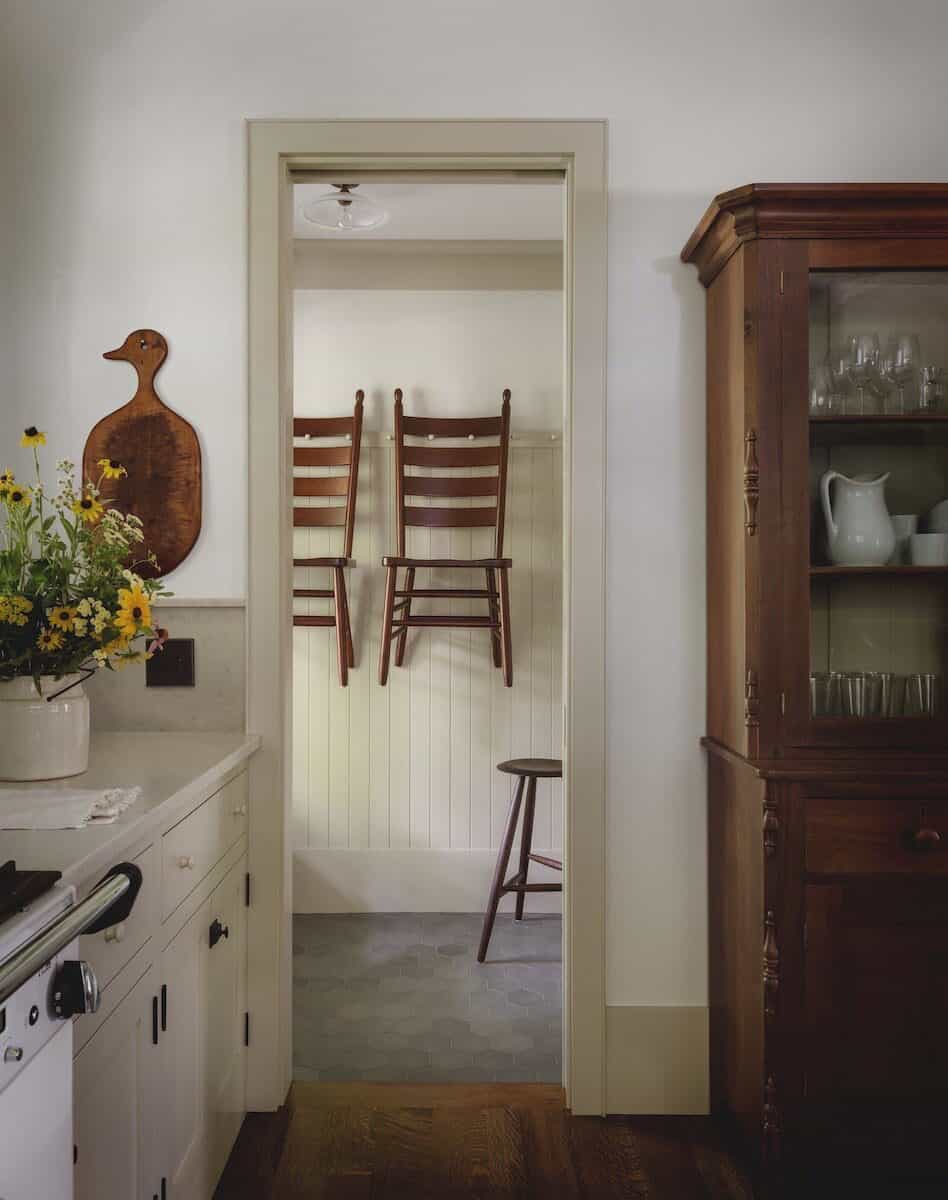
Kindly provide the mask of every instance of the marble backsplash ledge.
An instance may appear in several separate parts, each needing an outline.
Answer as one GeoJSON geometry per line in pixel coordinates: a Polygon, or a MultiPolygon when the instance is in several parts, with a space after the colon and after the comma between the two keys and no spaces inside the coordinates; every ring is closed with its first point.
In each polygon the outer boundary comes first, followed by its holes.
{"type": "Polygon", "coordinates": [[[91,703],[92,726],[95,731],[214,732],[244,732],[245,726],[245,612],[242,602],[209,602],[193,601],[155,607],[156,621],[168,629],[172,637],[195,639],[195,687],[146,687],[144,666],[134,666],[115,673],[104,671],[85,684],[91,703]]]}

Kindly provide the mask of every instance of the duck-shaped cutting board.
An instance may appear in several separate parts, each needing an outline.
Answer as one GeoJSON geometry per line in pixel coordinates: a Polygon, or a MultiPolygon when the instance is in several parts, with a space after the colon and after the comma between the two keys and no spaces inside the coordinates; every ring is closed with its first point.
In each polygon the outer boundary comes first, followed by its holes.
{"type": "Polygon", "coordinates": [[[83,479],[98,480],[102,472],[98,462],[104,458],[123,466],[128,474],[116,480],[102,479],[101,490],[122,511],[137,515],[143,523],[145,538],[142,554],[152,551],[157,559],[157,569],[145,564],[139,571],[144,577],[165,576],[182,563],[192,549],[200,533],[202,510],[201,477],[201,451],[194,427],[164,404],[155,390],[154,379],[169,352],[165,338],[154,330],[142,329],[132,332],[121,346],[104,354],[105,359],[129,362],[138,374],[138,388],[130,401],[98,422],[88,436],[83,455],[83,479]]]}

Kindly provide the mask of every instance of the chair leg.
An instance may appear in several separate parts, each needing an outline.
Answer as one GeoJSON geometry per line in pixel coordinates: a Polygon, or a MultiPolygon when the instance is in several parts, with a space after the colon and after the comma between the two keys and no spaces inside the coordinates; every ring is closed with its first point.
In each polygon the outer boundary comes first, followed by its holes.
{"type": "Polygon", "coordinates": [[[392,626],[397,568],[390,565],[387,569],[382,629],[381,631],[378,676],[380,685],[385,686],[388,678],[390,653],[392,636],[392,626]]]}
{"type": "Polygon", "coordinates": [[[525,778],[520,775],[515,793],[510,802],[505,830],[499,851],[491,886],[477,957],[478,963],[484,963],[499,903],[503,893],[503,886],[516,829],[524,790],[525,778]]]}
{"type": "MultiPolygon", "coordinates": [[[[402,627],[396,636],[395,665],[400,668],[403,664],[408,632],[407,627],[402,627]]],[[[407,568],[406,573],[405,590],[411,592],[413,588],[415,576],[415,568],[407,568]]],[[[407,597],[404,609],[400,610],[406,619],[410,614],[411,608],[411,599],[407,597]]]]}
{"type": "Polygon", "coordinates": [[[346,641],[346,624],[345,581],[342,568],[336,567],[333,571],[333,594],[337,648],[338,667],[341,687],[346,687],[348,683],[348,655],[346,641]]]}
{"type": "Polygon", "coordinates": [[[344,573],[343,571],[342,586],[342,596],[344,608],[346,646],[348,667],[351,669],[355,667],[355,661],[351,625],[351,618],[348,600],[348,591],[344,573]]]}
{"type": "MultiPolygon", "coordinates": [[[[537,782],[536,776],[530,776],[527,788],[521,837],[519,876],[518,882],[523,886],[527,883],[533,832],[535,809],[536,788],[537,782]]],[[[522,921],[524,915],[525,893],[521,891],[517,893],[516,901],[515,920],[522,921]]]]}
{"type": "Polygon", "coordinates": [[[499,580],[501,651],[505,687],[511,687],[513,682],[513,670],[510,619],[509,586],[508,573],[507,568],[499,568],[499,580]]]}
{"type": "MultiPolygon", "coordinates": [[[[502,660],[501,653],[500,630],[491,628],[490,633],[492,659],[494,667],[500,668],[502,660]]],[[[495,570],[487,567],[486,572],[487,589],[492,592],[497,591],[495,570]]],[[[499,614],[497,599],[489,599],[489,613],[491,621],[497,623],[499,614]]]]}

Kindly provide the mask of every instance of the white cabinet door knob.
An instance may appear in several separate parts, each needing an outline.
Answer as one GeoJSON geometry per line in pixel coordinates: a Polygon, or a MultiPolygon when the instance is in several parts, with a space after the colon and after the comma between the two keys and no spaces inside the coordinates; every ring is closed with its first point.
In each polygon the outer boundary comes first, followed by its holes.
{"type": "Polygon", "coordinates": [[[105,930],[104,938],[106,942],[121,942],[124,938],[126,930],[123,921],[116,925],[105,930]]]}
{"type": "Polygon", "coordinates": [[[188,855],[184,856],[180,856],[178,860],[178,866],[182,869],[193,869],[195,861],[193,856],[188,855]]]}

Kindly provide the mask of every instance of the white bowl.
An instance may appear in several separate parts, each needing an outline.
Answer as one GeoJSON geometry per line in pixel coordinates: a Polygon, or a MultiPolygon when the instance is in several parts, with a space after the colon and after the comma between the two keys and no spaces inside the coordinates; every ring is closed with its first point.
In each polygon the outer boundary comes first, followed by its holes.
{"type": "Polygon", "coordinates": [[[948,533],[948,499],[945,499],[934,506],[929,513],[927,519],[927,528],[930,533],[948,533]]]}

